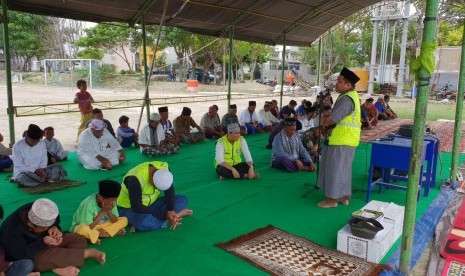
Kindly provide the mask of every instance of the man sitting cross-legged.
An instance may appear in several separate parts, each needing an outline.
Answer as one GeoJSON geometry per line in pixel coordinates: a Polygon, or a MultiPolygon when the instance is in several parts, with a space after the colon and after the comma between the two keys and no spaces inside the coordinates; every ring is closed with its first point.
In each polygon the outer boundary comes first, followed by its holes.
{"type": "Polygon", "coordinates": [[[100,244],[100,238],[111,237],[125,234],[125,228],[128,223],[127,217],[119,217],[118,211],[116,205],[116,201],[120,193],[121,186],[118,182],[111,180],[103,180],[98,182],[99,188],[99,192],[91,195],[82,201],[73,216],[72,223],[70,231],[89,239],[92,244],[100,244]]]}
{"type": "Polygon", "coordinates": [[[179,149],[178,145],[171,143],[166,139],[165,133],[161,124],[160,125],[160,120],[161,116],[157,113],[152,113],[150,116],[150,122],[142,128],[139,137],[139,143],[140,149],[142,153],[151,157],[156,156],[168,155],[177,153],[179,149]]]}
{"type": "MultiPolygon", "coordinates": [[[[221,122],[222,128],[225,133],[227,133],[227,126],[230,124],[235,123],[239,124],[239,119],[237,115],[237,105],[235,104],[231,104],[229,107],[229,112],[222,116],[221,122]]],[[[240,126],[240,131],[243,136],[247,134],[247,128],[244,126],[240,126]]]]}
{"type": "Polygon", "coordinates": [[[259,174],[254,172],[254,167],[252,158],[245,139],[240,135],[240,128],[238,124],[234,123],[227,126],[228,133],[219,139],[218,140],[216,146],[215,161],[216,171],[220,178],[221,179],[227,178],[228,179],[239,179],[246,178],[251,179],[258,178],[259,174]],[[246,162],[242,162],[241,153],[245,156],[246,162]]]}
{"type": "Polygon", "coordinates": [[[15,211],[4,221],[0,227],[0,242],[5,251],[7,259],[13,261],[24,259],[31,259],[34,263],[34,271],[42,272],[51,270],[58,275],[79,275],[79,267],[83,266],[85,259],[92,258],[101,264],[105,264],[106,256],[104,252],[94,249],[87,248],[87,243],[84,237],[71,233],[63,233],[60,229],[60,218],[57,205],[52,201],[44,197],[33,202],[24,205],[20,207],[15,211]]]}
{"type": "Polygon", "coordinates": [[[309,154],[302,144],[301,140],[296,132],[296,119],[292,118],[284,119],[284,129],[276,135],[273,141],[272,152],[272,167],[288,171],[289,172],[296,172],[301,170],[310,171],[314,171],[315,167],[309,154]]]}
{"type": "Polygon", "coordinates": [[[169,227],[173,230],[180,225],[183,217],[192,215],[192,210],[186,209],[187,203],[187,198],[183,196],[175,194],[173,183],[173,176],[168,169],[168,164],[164,162],[156,161],[142,163],[131,169],[123,178],[122,190],[117,200],[118,209],[121,216],[127,217],[132,231],[151,231],[169,227]],[[160,197],[161,191],[164,191],[164,197],[160,197]]]}
{"type": "Polygon", "coordinates": [[[163,128],[165,136],[165,141],[169,143],[169,144],[173,144],[177,146],[179,146],[180,142],[179,138],[175,136],[172,122],[169,119],[169,115],[168,108],[169,107],[165,106],[163,107],[159,107],[158,110],[159,113],[161,118],[160,119],[160,124],[163,128]]]}
{"type": "Polygon", "coordinates": [[[105,127],[105,123],[101,120],[93,119],[87,129],[82,132],[79,138],[77,153],[80,163],[87,169],[96,170],[100,169],[107,170],[112,169],[112,167],[125,161],[126,156],[121,146],[105,127]]]}
{"type": "Polygon", "coordinates": [[[174,129],[176,137],[179,137],[181,142],[188,144],[200,142],[205,140],[205,135],[203,129],[195,122],[191,116],[192,110],[187,107],[183,107],[181,115],[174,119],[173,124],[174,122],[174,129]],[[195,128],[199,131],[191,134],[191,127],[195,128]]]}
{"type": "Polygon", "coordinates": [[[223,136],[225,134],[223,131],[218,114],[218,107],[215,105],[213,105],[209,107],[209,111],[202,116],[200,124],[201,128],[203,128],[206,137],[209,138],[216,139],[223,136]]]}
{"type": "Polygon", "coordinates": [[[45,144],[42,140],[43,132],[37,125],[30,124],[24,138],[14,144],[12,158],[14,167],[13,180],[23,186],[31,187],[39,185],[46,182],[54,182],[67,179],[67,172],[60,164],[47,165],[47,152],[45,144]]]}

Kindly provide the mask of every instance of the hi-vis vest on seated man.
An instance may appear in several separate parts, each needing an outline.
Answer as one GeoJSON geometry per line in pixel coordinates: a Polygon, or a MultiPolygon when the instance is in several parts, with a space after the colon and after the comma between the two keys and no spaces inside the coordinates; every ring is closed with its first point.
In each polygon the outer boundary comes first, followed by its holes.
{"type": "MultiPolygon", "coordinates": [[[[225,150],[224,155],[224,159],[226,163],[232,166],[242,162],[241,155],[242,152],[241,147],[241,138],[240,138],[232,144],[228,141],[227,135],[224,135],[224,136],[218,139],[217,143],[220,143],[224,146],[225,150]]],[[[215,158],[214,164],[215,168],[219,165],[215,158]]]]}
{"type": "Polygon", "coordinates": [[[125,208],[131,208],[128,190],[125,184],[124,185],[124,180],[129,176],[135,176],[138,180],[141,186],[142,194],[142,203],[145,207],[154,203],[160,194],[160,190],[156,189],[150,182],[149,167],[151,165],[158,169],[168,169],[168,163],[165,162],[155,161],[152,162],[146,162],[139,165],[130,170],[124,177],[122,186],[120,194],[117,200],[117,206],[125,208]]]}
{"type": "Polygon", "coordinates": [[[360,120],[361,116],[360,103],[357,91],[353,90],[341,95],[338,98],[338,100],[345,96],[350,97],[354,103],[354,111],[339,122],[336,125],[328,139],[329,139],[329,145],[339,145],[357,147],[360,141],[361,126],[361,122],[360,120]]]}

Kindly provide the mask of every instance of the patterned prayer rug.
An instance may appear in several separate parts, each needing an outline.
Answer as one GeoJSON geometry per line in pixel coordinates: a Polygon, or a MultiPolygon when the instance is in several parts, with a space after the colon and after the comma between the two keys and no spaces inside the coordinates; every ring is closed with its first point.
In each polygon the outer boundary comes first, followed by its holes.
{"type": "Polygon", "coordinates": [[[222,248],[260,268],[273,275],[377,275],[384,270],[390,270],[390,266],[370,263],[360,258],[318,245],[304,238],[293,235],[270,225],[264,228],[259,229],[225,243],[219,243],[216,245],[222,248]]]}
{"type": "Polygon", "coordinates": [[[377,125],[371,128],[373,129],[369,130],[362,130],[361,135],[361,142],[367,142],[372,141],[389,133],[397,131],[401,125],[408,124],[412,124],[413,120],[411,119],[398,118],[393,120],[379,121],[377,125]]]}
{"type": "Polygon", "coordinates": [[[52,182],[46,182],[41,184],[37,186],[29,187],[27,187],[20,185],[17,186],[22,189],[24,191],[30,194],[42,194],[65,189],[88,183],[86,182],[70,180],[59,180],[61,181],[50,183],[52,182]]]}
{"type": "MultiPolygon", "coordinates": [[[[429,123],[430,128],[433,133],[437,134],[440,140],[439,149],[442,152],[452,152],[454,133],[455,121],[437,121],[435,122],[429,123]]],[[[459,153],[465,153],[465,136],[463,133],[465,130],[465,124],[462,124],[462,138],[460,142],[459,149],[459,153]]]]}
{"type": "Polygon", "coordinates": [[[461,263],[465,263],[465,203],[464,200],[458,210],[457,215],[452,226],[450,231],[446,239],[441,252],[441,256],[443,257],[448,261],[455,261],[461,263]]]}

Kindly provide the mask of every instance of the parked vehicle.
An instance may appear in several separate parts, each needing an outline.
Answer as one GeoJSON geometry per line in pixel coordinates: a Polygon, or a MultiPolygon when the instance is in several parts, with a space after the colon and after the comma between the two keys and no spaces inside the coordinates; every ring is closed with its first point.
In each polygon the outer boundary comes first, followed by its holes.
{"type": "Polygon", "coordinates": [[[187,79],[197,79],[199,83],[209,83],[213,81],[214,81],[214,75],[209,72],[207,72],[205,73],[203,68],[189,68],[187,74],[187,79]]]}
{"type": "Polygon", "coordinates": [[[451,90],[452,84],[451,86],[448,82],[446,85],[439,90],[436,94],[436,100],[440,101],[444,99],[446,99],[455,100],[456,96],[456,92],[455,92],[451,90]]]}

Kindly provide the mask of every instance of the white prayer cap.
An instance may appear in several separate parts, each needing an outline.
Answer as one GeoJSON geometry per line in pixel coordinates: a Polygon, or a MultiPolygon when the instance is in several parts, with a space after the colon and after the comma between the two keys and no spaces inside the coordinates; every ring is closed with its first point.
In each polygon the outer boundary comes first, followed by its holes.
{"type": "Polygon", "coordinates": [[[49,227],[53,225],[59,213],[57,205],[51,200],[44,198],[42,198],[35,201],[32,206],[28,214],[28,218],[34,225],[42,227],[49,227]]]}
{"type": "Polygon", "coordinates": [[[105,128],[105,124],[103,120],[95,119],[93,119],[89,125],[89,127],[95,130],[103,130],[105,128]]]}
{"type": "Polygon", "coordinates": [[[240,126],[236,123],[232,123],[227,126],[227,131],[230,133],[240,131],[240,126]]]}
{"type": "Polygon", "coordinates": [[[153,175],[153,182],[155,186],[158,190],[164,191],[170,188],[173,182],[173,176],[171,172],[169,170],[165,169],[158,169],[153,175]]]}
{"type": "Polygon", "coordinates": [[[152,113],[150,116],[150,120],[155,121],[160,121],[161,117],[159,113],[152,113]]]}

